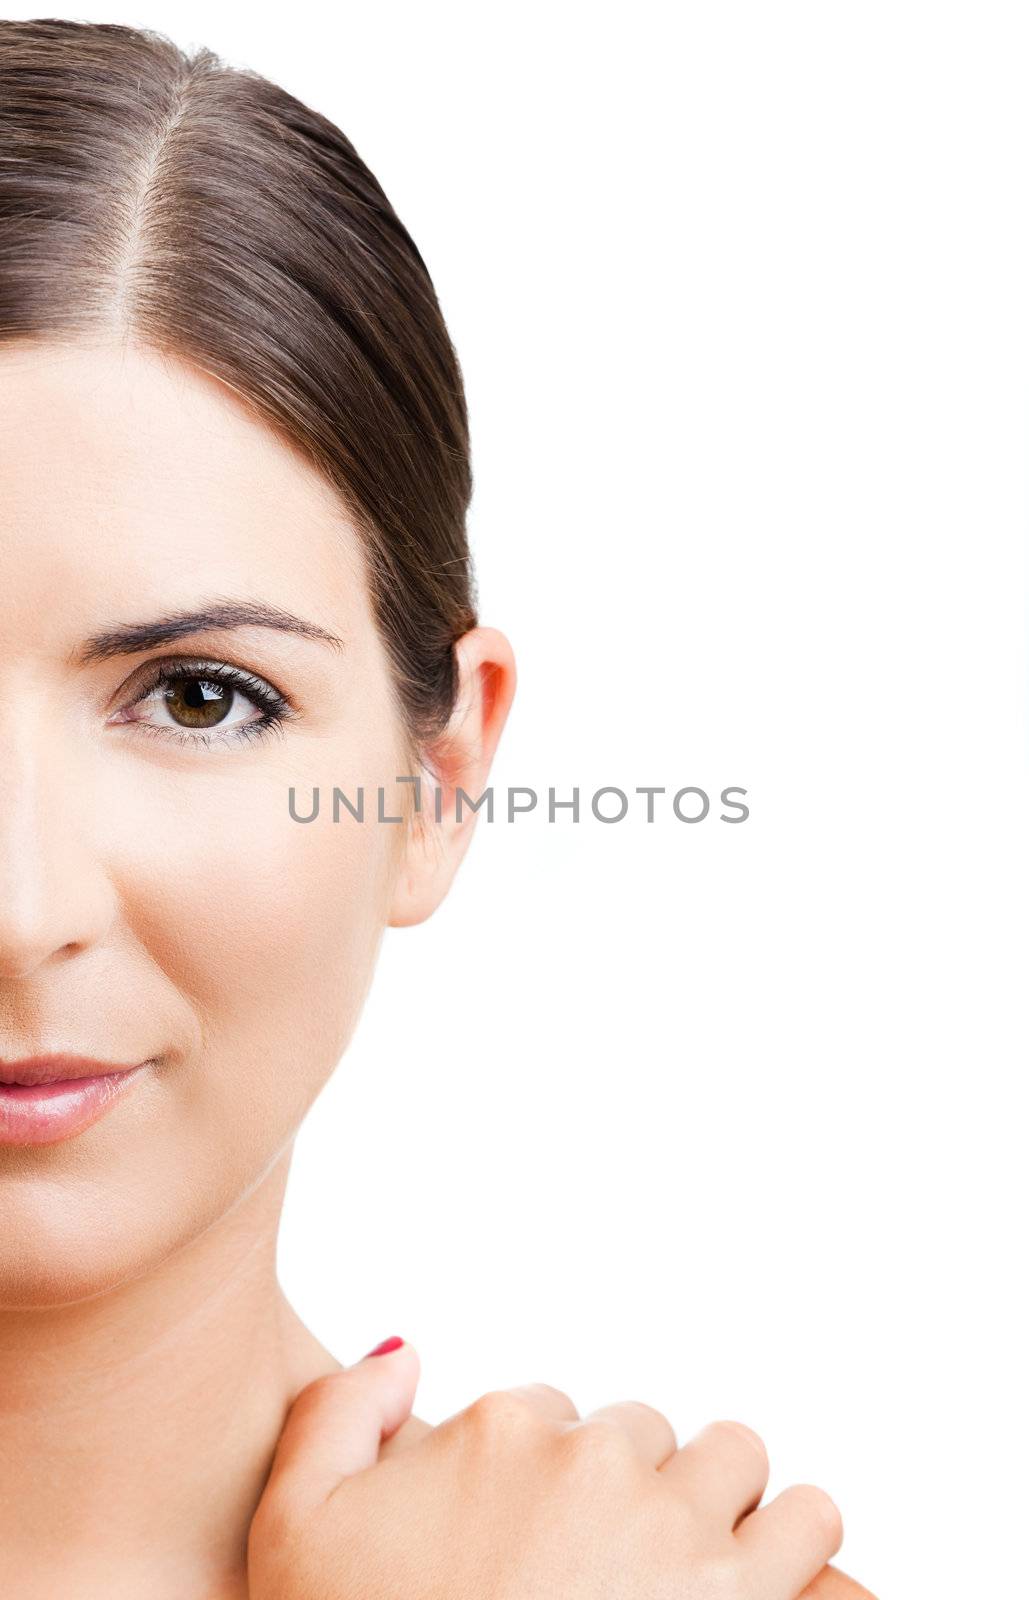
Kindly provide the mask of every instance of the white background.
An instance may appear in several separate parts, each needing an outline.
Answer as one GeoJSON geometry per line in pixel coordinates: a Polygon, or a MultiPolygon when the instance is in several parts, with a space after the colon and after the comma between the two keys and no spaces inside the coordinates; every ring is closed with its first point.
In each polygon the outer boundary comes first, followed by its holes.
{"type": "Polygon", "coordinates": [[[315,1332],[347,1364],[394,1331],[414,1342],[424,1365],[416,1412],[436,1422],[486,1389],[541,1379],[569,1391],[581,1412],[616,1399],[643,1398],[667,1413],[682,1441],[712,1417],[740,1416],[767,1440],[775,1490],[813,1480],[836,1497],[847,1528],[839,1563],[886,1599],[1025,1594],[1023,1349],[1026,798],[1024,539],[1029,425],[1029,13],[1019,5],[977,4],[471,5],[198,6],[155,2],[144,10],[92,8],[89,19],[144,23],[265,73],[337,121],[379,178],[427,260],[466,373],[477,477],[472,522],[483,617],[512,638],[521,680],[494,779],[583,797],[583,821],[483,821],[450,899],[427,925],[390,931],[357,1037],[299,1136],[279,1255],[284,1285],[315,1332]],[[588,797],[602,784],[667,786],[650,826],[641,800],[618,826],[593,821],[588,797]],[[715,803],[702,825],[676,822],[669,794],[687,783],[707,788],[715,803]],[[719,823],[718,790],[743,785],[753,812],[743,826],[719,823]]]}

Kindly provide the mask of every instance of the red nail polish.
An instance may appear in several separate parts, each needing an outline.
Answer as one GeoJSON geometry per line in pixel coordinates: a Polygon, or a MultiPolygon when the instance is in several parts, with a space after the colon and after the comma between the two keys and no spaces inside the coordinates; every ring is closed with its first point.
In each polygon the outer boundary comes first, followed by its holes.
{"type": "Polygon", "coordinates": [[[371,1356],[376,1356],[388,1353],[402,1346],[405,1341],[398,1336],[391,1336],[383,1341],[373,1349],[367,1353],[366,1359],[371,1356]]]}

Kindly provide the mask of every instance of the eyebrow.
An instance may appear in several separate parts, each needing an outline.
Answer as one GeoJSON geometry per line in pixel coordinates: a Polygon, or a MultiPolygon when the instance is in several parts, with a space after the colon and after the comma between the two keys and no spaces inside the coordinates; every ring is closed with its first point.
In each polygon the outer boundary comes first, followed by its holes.
{"type": "Polygon", "coordinates": [[[327,643],[339,651],[344,648],[343,640],[325,629],[278,607],[258,602],[213,600],[195,609],[176,612],[148,621],[118,626],[88,636],[76,657],[83,666],[157,647],[193,634],[255,626],[265,627],[327,643]]]}

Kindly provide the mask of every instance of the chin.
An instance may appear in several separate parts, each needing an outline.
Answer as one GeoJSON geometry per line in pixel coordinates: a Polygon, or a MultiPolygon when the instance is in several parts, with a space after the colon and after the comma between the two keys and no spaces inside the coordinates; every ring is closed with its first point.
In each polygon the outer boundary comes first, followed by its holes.
{"type": "Polygon", "coordinates": [[[148,1209],[131,1206],[124,1187],[112,1179],[105,1183],[103,1174],[47,1176],[24,1170],[15,1175],[0,1166],[0,1214],[5,1222],[0,1235],[0,1309],[52,1309],[106,1294],[154,1269],[184,1241],[168,1235],[166,1220],[174,1208],[159,1208],[155,1191],[151,1191],[148,1209]]]}
{"type": "Polygon", "coordinates": [[[101,1253],[86,1259],[75,1242],[53,1241],[49,1250],[36,1249],[30,1241],[21,1241],[14,1245],[6,1240],[0,1248],[0,1310],[51,1310],[80,1303],[110,1292],[146,1269],[101,1253]]]}

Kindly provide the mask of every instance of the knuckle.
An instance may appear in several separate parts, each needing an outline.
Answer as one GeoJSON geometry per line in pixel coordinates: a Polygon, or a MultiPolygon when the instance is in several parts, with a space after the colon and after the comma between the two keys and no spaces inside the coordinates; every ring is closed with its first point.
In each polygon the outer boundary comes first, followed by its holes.
{"type": "Polygon", "coordinates": [[[619,1423],[608,1417],[588,1417],[568,1429],[562,1436],[563,1447],[574,1468],[593,1476],[624,1478],[629,1473],[638,1474],[641,1460],[631,1436],[619,1423]]]}
{"type": "Polygon", "coordinates": [[[832,1498],[824,1490],[814,1485],[803,1484],[794,1486],[789,1491],[810,1518],[825,1534],[830,1543],[837,1549],[843,1540],[843,1523],[841,1513],[832,1498]]]}
{"type": "Polygon", "coordinates": [[[713,1430],[724,1435],[728,1440],[741,1440],[748,1444],[754,1451],[766,1469],[769,1465],[768,1453],[764,1442],[759,1435],[745,1424],[737,1420],[724,1419],[710,1425],[713,1430]]]}
{"type": "Polygon", "coordinates": [[[542,1396],[547,1395],[558,1401],[563,1406],[574,1413],[575,1409],[574,1404],[568,1394],[555,1386],[539,1381],[522,1386],[513,1392],[542,1396]]]}
{"type": "Polygon", "coordinates": [[[485,1392],[469,1405],[462,1414],[465,1424],[474,1432],[489,1436],[508,1436],[528,1430],[534,1421],[540,1420],[529,1399],[513,1390],[496,1389],[485,1392]]]}
{"type": "Polygon", "coordinates": [[[658,1421],[666,1427],[672,1426],[668,1417],[656,1407],[642,1400],[633,1399],[622,1403],[640,1413],[658,1421]]]}

